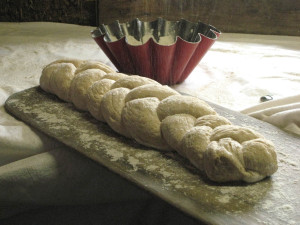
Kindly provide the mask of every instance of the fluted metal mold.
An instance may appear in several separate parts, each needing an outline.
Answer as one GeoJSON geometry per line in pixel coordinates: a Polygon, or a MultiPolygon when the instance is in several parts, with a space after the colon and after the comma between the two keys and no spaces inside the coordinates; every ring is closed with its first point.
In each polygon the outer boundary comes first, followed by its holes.
{"type": "Polygon", "coordinates": [[[176,21],[169,21],[162,18],[149,22],[142,21],[137,18],[129,22],[121,23],[117,21],[107,25],[102,24],[96,29],[91,32],[93,38],[106,55],[120,72],[130,74],[136,74],[151,78],[163,84],[172,85],[183,82],[189,75],[221,34],[219,30],[211,25],[206,24],[202,22],[193,23],[184,19],[176,21]]]}

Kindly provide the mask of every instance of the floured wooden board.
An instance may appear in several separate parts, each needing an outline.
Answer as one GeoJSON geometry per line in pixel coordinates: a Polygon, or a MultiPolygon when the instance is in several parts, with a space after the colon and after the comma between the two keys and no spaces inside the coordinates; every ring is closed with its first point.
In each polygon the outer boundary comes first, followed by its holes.
{"type": "Polygon", "coordinates": [[[300,218],[300,139],[285,133],[271,125],[215,105],[211,105],[220,115],[224,116],[237,125],[252,127],[274,142],[277,150],[279,165],[279,169],[272,177],[254,184],[216,184],[209,181],[187,162],[175,153],[162,153],[142,146],[113,132],[106,124],[96,121],[86,112],[80,112],[75,109],[72,104],[63,102],[53,95],[45,93],[38,86],[13,95],[6,101],[6,109],[17,117],[27,123],[73,148],[90,158],[105,166],[111,170],[164,200],[200,221],[211,224],[299,224],[300,218]]]}

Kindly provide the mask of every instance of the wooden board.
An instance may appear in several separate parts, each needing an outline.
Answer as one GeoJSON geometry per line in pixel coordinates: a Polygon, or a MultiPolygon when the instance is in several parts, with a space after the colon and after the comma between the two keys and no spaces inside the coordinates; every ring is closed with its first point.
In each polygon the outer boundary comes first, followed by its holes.
{"type": "Polygon", "coordinates": [[[131,140],[122,137],[112,131],[106,124],[96,121],[86,112],[79,112],[69,103],[63,102],[53,95],[47,94],[38,87],[35,87],[12,95],[6,102],[6,109],[11,113],[25,122],[62,142],[101,164],[144,189],[157,196],[202,222],[210,224],[297,224],[300,220],[300,139],[284,132],[269,124],[213,104],[212,107],[220,114],[231,120],[234,124],[251,127],[264,135],[275,143],[277,150],[279,165],[279,169],[272,177],[254,184],[235,183],[227,184],[216,184],[209,181],[182,158],[175,153],[162,153],[142,146],[131,140]]]}

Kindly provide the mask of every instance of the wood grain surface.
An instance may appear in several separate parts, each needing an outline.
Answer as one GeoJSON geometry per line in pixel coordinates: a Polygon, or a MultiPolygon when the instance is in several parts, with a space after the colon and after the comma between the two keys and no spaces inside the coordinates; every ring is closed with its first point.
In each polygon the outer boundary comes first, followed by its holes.
{"type": "Polygon", "coordinates": [[[300,198],[299,194],[300,186],[300,139],[284,132],[271,125],[241,114],[210,103],[216,111],[238,125],[251,127],[261,133],[275,144],[278,156],[279,170],[271,177],[255,184],[236,183],[217,184],[209,181],[185,160],[175,153],[163,153],[142,146],[113,132],[106,124],[99,122],[92,118],[88,112],[80,112],[75,109],[72,104],[61,101],[56,96],[46,93],[38,87],[34,87],[10,96],[5,106],[10,113],[32,126],[64,143],[130,181],[153,194],[200,221],[209,224],[297,224],[300,220],[300,198]]]}

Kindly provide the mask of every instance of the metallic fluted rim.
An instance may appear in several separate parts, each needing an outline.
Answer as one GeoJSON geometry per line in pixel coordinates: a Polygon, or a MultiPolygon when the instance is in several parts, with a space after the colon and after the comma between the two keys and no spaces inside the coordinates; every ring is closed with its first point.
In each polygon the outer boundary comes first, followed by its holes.
{"type": "Polygon", "coordinates": [[[171,21],[161,18],[149,22],[138,20],[140,19],[136,18],[128,22],[121,23],[117,20],[111,23],[106,25],[102,24],[96,29],[91,32],[93,38],[104,36],[104,40],[107,42],[114,42],[119,40],[125,37],[126,41],[129,45],[142,45],[148,41],[152,38],[155,42],[161,45],[171,45],[176,43],[178,37],[187,42],[192,43],[199,43],[201,40],[201,36],[204,36],[210,39],[217,39],[221,32],[216,28],[211,25],[201,22],[201,21],[194,23],[184,19],[181,19],[177,21],[171,21]]]}

